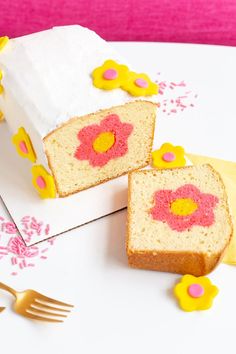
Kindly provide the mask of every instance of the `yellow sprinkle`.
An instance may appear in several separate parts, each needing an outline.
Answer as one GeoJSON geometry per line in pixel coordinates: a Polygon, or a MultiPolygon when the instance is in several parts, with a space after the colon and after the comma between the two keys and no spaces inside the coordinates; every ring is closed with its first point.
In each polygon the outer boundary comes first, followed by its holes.
{"type": "Polygon", "coordinates": [[[2,36],[4,37],[0,37],[0,51],[5,47],[9,40],[10,39],[6,36],[2,36]]]}
{"type": "Polygon", "coordinates": [[[111,132],[102,132],[104,133],[100,133],[93,143],[93,148],[96,152],[100,153],[104,153],[107,151],[114,145],[115,141],[115,137],[113,133],[111,132]]]}

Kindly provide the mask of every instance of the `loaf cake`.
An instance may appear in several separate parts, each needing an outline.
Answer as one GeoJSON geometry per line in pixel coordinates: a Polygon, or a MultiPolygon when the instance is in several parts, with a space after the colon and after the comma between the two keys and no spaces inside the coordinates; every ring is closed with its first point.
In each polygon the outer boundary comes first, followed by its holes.
{"type": "Polygon", "coordinates": [[[224,186],[221,177],[211,166],[206,164],[165,170],[143,170],[135,172],[129,174],[128,228],[127,235],[127,250],[129,265],[133,267],[200,276],[209,273],[220,261],[230,241],[233,231],[231,218],[224,186]]]}
{"type": "Polygon", "coordinates": [[[0,63],[0,116],[4,117],[13,135],[12,141],[19,155],[31,161],[29,167],[32,171],[33,184],[42,198],[65,197],[147,165],[150,161],[156,114],[156,96],[159,87],[145,74],[133,71],[131,67],[125,65],[121,57],[110,45],[89,29],[76,25],[59,27],[14,39],[1,38],[0,63]]]}

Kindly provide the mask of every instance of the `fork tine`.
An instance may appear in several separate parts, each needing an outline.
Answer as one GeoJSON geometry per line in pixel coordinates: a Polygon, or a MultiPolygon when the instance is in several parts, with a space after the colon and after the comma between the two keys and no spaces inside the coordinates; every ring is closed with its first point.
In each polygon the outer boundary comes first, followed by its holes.
{"type": "Polygon", "coordinates": [[[53,311],[68,312],[68,313],[72,310],[65,309],[58,307],[50,306],[46,305],[46,303],[41,302],[37,299],[35,299],[35,301],[31,304],[34,305],[40,308],[44,309],[48,309],[53,311]]]}
{"type": "Polygon", "coordinates": [[[48,316],[63,317],[67,317],[67,315],[54,313],[55,312],[45,311],[32,306],[31,304],[29,308],[29,309],[32,313],[45,315],[48,316]]]}
{"type": "Polygon", "coordinates": [[[27,309],[26,312],[25,311],[24,316],[32,319],[37,320],[48,322],[63,322],[63,320],[58,320],[45,317],[35,315],[29,312],[28,311],[27,309]]]}
{"type": "Polygon", "coordinates": [[[67,304],[63,302],[47,297],[41,294],[40,294],[34,298],[37,299],[35,300],[47,302],[55,304],[62,306],[69,307],[74,307],[73,305],[67,304]]]}

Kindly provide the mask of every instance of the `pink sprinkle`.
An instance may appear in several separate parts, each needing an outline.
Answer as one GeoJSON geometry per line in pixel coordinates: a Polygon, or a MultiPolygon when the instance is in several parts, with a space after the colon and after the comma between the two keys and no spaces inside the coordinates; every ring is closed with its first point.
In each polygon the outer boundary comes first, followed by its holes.
{"type": "Polygon", "coordinates": [[[191,103],[190,106],[193,107],[194,107],[194,104],[191,103]]]}
{"type": "Polygon", "coordinates": [[[47,259],[47,257],[46,256],[42,256],[39,258],[43,259],[47,259]]]}
{"type": "Polygon", "coordinates": [[[22,218],[23,223],[24,222],[28,222],[30,220],[30,216],[26,216],[22,218]]]}
{"type": "Polygon", "coordinates": [[[21,231],[28,236],[32,236],[33,232],[32,231],[28,231],[24,229],[21,231]]]}
{"type": "MultiPolygon", "coordinates": [[[[5,242],[5,244],[0,246],[0,260],[8,256],[10,265],[15,267],[16,263],[21,271],[26,267],[34,267],[36,264],[32,263],[27,264],[28,260],[33,257],[47,259],[47,257],[40,255],[45,252],[49,249],[43,246],[41,251],[39,246],[32,246],[26,247],[26,242],[30,241],[32,237],[41,234],[42,231],[45,236],[49,232],[50,228],[49,224],[45,224],[45,226],[43,222],[37,222],[35,217],[26,216],[21,219],[22,231],[27,236],[24,243],[18,232],[16,227],[14,223],[10,221],[6,223],[4,218],[0,216],[0,233],[1,229],[5,234],[14,234],[11,238],[5,237],[4,240],[1,234],[0,237],[0,243],[5,242]]],[[[50,246],[54,244],[55,238],[49,242],[50,246]]],[[[12,272],[11,275],[18,275],[18,272],[12,272]]]]}
{"type": "Polygon", "coordinates": [[[176,109],[172,109],[171,112],[173,113],[177,113],[177,110],[176,109]]]}
{"type": "Polygon", "coordinates": [[[163,82],[160,82],[158,83],[159,87],[164,88],[167,86],[166,83],[162,81],[163,82]]]}
{"type": "Polygon", "coordinates": [[[160,88],[159,90],[159,94],[162,95],[163,95],[163,92],[160,88]]]}
{"type": "Polygon", "coordinates": [[[16,265],[17,263],[17,259],[14,257],[12,257],[11,260],[12,265],[16,265]]]}
{"type": "Polygon", "coordinates": [[[13,234],[17,232],[17,230],[15,224],[11,222],[5,222],[7,223],[3,223],[2,226],[2,230],[7,233],[9,234],[13,234]]]}
{"type": "Polygon", "coordinates": [[[51,239],[47,240],[49,244],[50,243],[52,246],[54,244],[55,240],[54,238],[49,238],[51,239]]]}
{"type": "Polygon", "coordinates": [[[45,234],[48,235],[50,231],[50,228],[49,224],[46,225],[45,234]]]}

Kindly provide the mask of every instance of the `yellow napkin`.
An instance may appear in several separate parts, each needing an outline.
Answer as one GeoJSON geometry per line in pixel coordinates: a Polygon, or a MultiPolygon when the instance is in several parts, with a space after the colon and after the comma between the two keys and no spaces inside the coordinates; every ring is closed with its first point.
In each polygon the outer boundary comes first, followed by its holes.
{"type": "MultiPolygon", "coordinates": [[[[236,163],[228,161],[207,157],[189,154],[187,156],[193,164],[201,164],[208,163],[212,165],[215,169],[215,170],[219,172],[224,182],[228,196],[229,203],[234,226],[236,228],[236,163]]],[[[236,231],[234,229],[234,233],[230,244],[223,260],[224,263],[236,265],[236,231]]]]}

